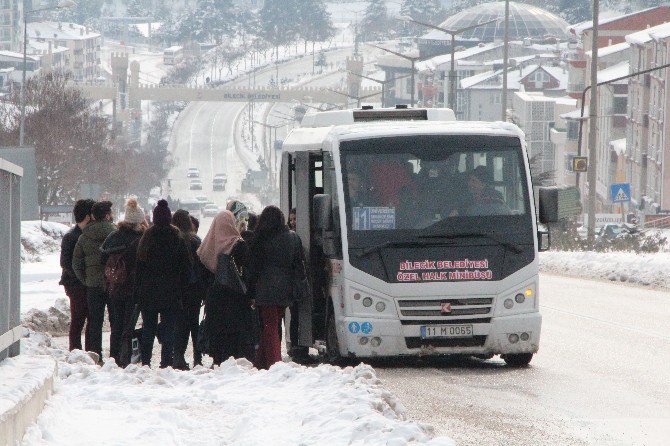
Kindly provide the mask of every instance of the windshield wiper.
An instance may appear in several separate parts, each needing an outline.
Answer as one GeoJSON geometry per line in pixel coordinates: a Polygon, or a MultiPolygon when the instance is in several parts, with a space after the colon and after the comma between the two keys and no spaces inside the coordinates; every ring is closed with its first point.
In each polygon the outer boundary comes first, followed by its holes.
{"type": "Polygon", "coordinates": [[[361,252],[356,255],[357,258],[361,258],[387,247],[398,246],[404,246],[415,242],[409,241],[387,241],[382,243],[369,247],[365,249],[361,252]]]}
{"type": "Polygon", "coordinates": [[[470,238],[487,238],[494,241],[500,245],[513,251],[518,254],[522,252],[522,250],[519,245],[513,243],[494,234],[479,232],[471,232],[467,233],[443,234],[426,234],[417,236],[420,239],[429,239],[442,238],[447,239],[470,238]]]}
{"type": "MultiPolygon", "coordinates": [[[[448,240],[439,241],[435,241],[421,240],[419,236],[419,239],[406,240],[402,241],[388,241],[369,247],[365,249],[360,253],[356,255],[358,259],[371,253],[376,252],[384,248],[390,247],[415,246],[437,245],[441,245],[450,244],[448,240]]],[[[441,238],[444,236],[436,237],[428,236],[424,238],[441,238]]]]}

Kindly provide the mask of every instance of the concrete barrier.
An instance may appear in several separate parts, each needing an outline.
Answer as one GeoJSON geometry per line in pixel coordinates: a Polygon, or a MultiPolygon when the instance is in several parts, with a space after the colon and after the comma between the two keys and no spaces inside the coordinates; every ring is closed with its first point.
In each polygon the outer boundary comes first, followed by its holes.
{"type": "Polygon", "coordinates": [[[35,421],[42,411],[46,401],[53,392],[57,371],[56,361],[51,356],[29,356],[21,355],[0,362],[0,446],[13,446],[20,444],[27,428],[35,421]]]}

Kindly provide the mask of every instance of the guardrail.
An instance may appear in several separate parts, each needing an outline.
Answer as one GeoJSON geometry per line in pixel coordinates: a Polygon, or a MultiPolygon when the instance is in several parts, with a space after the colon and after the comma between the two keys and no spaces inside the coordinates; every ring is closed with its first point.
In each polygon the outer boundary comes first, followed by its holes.
{"type": "Polygon", "coordinates": [[[8,357],[18,356],[19,352],[19,341],[25,331],[20,325],[20,244],[21,206],[20,202],[21,188],[21,179],[23,175],[23,169],[5,160],[0,157],[0,252],[2,256],[0,263],[0,361],[8,357]]]}

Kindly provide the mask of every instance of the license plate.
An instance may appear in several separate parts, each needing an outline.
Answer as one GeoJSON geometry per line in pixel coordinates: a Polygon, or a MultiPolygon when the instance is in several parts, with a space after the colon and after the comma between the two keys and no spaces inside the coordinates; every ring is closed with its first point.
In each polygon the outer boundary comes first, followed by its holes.
{"type": "Polygon", "coordinates": [[[428,338],[439,338],[443,337],[447,338],[460,337],[473,337],[473,329],[471,323],[466,325],[446,325],[424,326],[420,326],[421,338],[425,339],[428,338]]]}

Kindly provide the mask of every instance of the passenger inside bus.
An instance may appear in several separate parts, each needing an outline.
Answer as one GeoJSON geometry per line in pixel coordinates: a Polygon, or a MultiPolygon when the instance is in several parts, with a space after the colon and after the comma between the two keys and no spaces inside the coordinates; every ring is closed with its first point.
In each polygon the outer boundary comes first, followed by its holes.
{"type": "Polygon", "coordinates": [[[509,215],[512,213],[510,209],[506,204],[502,194],[492,186],[492,179],[486,166],[480,165],[467,173],[467,181],[470,203],[462,213],[458,211],[454,211],[450,215],[454,216],[458,215],[473,216],[500,215],[509,215]]]}

